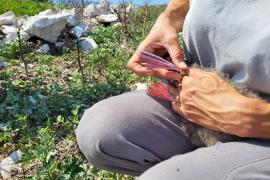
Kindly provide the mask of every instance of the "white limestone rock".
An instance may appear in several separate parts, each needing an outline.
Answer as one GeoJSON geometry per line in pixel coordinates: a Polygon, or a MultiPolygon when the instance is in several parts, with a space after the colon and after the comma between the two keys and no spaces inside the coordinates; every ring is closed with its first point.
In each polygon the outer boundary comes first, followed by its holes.
{"type": "Polygon", "coordinates": [[[80,13],[77,9],[73,8],[74,9],[66,10],[67,9],[62,10],[61,14],[63,15],[67,15],[69,16],[67,20],[69,26],[74,26],[78,25],[81,20],[81,18],[82,18],[80,13]]]}
{"type": "Polygon", "coordinates": [[[15,25],[16,23],[16,18],[15,14],[11,11],[9,11],[4,14],[0,16],[0,26],[3,25],[15,25]]]}
{"type": "Polygon", "coordinates": [[[47,44],[42,45],[39,49],[38,48],[36,52],[42,54],[47,54],[50,50],[49,45],[47,44]]]}
{"type": "Polygon", "coordinates": [[[96,7],[94,4],[89,4],[85,9],[84,7],[84,11],[83,13],[84,17],[89,18],[97,16],[101,14],[101,11],[97,8],[96,7]]]}
{"type": "Polygon", "coordinates": [[[9,26],[3,25],[2,28],[3,28],[2,31],[5,37],[4,40],[6,43],[11,43],[16,42],[17,38],[17,30],[16,26],[9,26]]]}
{"type": "Polygon", "coordinates": [[[12,169],[13,171],[16,167],[16,162],[21,159],[22,155],[22,152],[19,150],[14,152],[8,157],[7,157],[1,161],[0,166],[0,172],[2,176],[3,180],[12,179],[12,169]]]}
{"type": "Polygon", "coordinates": [[[96,17],[98,18],[96,18],[99,23],[108,23],[117,22],[118,20],[118,16],[115,14],[103,14],[99,16],[96,17]]]}
{"type": "Polygon", "coordinates": [[[35,36],[40,38],[46,41],[53,43],[57,41],[59,36],[66,26],[70,17],[70,15],[66,14],[57,14],[55,15],[51,15],[47,16],[39,15],[32,17],[27,21],[25,26],[24,31],[32,37],[35,36]]]}
{"type": "Polygon", "coordinates": [[[87,37],[88,38],[81,38],[80,41],[80,46],[82,51],[91,51],[89,50],[94,49],[98,47],[98,46],[95,41],[91,38],[87,37]]]}
{"type": "Polygon", "coordinates": [[[65,10],[60,11],[62,12],[55,13],[51,10],[48,10],[41,12],[37,15],[30,17],[29,16],[23,26],[23,31],[24,31],[32,37],[35,36],[52,43],[55,43],[58,39],[61,33],[65,28],[67,25],[72,27],[78,25],[80,20],[80,16],[77,10],[74,8],[75,9],[65,10]]]}
{"type": "Polygon", "coordinates": [[[110,5],[108,1],[106,0],[100,0],[100,2],[97,6],[99,10],[100,8],[101,13],[104,14],[110,14],[110,5]]]}
{"type": "Polygon", "coordinates": [[[78,38],[80,38],[82,36],[85,29],[85,25],[84,24],[80,24],[72,28],[71,32],[78,38]]]}
{"type": "Polygon", "coordinates": [[[48,9],[44,11],[43,11],[38,14],[39,16],[43,16],[54,15],[54,11],[52,9],[48,9]]]}

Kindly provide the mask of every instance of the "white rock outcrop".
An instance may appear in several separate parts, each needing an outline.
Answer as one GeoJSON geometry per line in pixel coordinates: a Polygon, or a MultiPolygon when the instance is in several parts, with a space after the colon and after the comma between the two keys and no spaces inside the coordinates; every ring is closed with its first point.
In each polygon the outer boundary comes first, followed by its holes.
{"type": "Polygon", "coordinates": [[[70,9],[72,10],[64,10],[59,13],[55,14],[54,15],[52,10],[47,10],[36,15],[28,18],[26,21],[24,25],[23,31],[30,35],[31,37],[35,36],[40,38],[48,42],[49,42],[53,43],[57,41],[61,33],[65,28],[67,25],[72,27],[73,26],[77,26],[75,25],[79,24],[77,19],[78,17],[77,11],[74,9],[70,9]]]}
{"type": "Polygon", "coordinates": [[[97,48],[98,46],[95,41],[91,38],[87,37],[88,38],[81,38],[80,41],[80,46],[82,51],[89,51],[89,50],[97,48]]]}
{"type": "Polygon", "coordinates": [[[96,17],[97,21],[100,23],[110,23],[118,21],[118,16],[115,14],[103,14],[101,15],[96,17]]]}
{"type": "Polygon", "coordinates": [[[15,14],[11,11],[9,11],[4,14],[0,16],[0,26],[5,25],[15,25],[16,23],[16,18],[15,14]]]}

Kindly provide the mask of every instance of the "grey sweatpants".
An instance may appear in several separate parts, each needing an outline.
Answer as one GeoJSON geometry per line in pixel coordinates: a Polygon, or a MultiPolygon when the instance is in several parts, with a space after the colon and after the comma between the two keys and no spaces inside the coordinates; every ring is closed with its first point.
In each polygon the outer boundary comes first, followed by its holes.
{"type": "Polygon", "coordinates": [[[203,180],[242,180],[270,179],[270,143],[268,140],[262,141],[254,141],[223,143],[219,143],[211,147],[196,149],[190,145],[189,141],[182,132],[179,127],[180,117],[172,111],[170,103],[153,98],[149,96],[143,91],[137,91],[128,93],[101,101],[85,111],[83,116],[76,131],[77,139],[80,149],[90,163],[99,168],[109,170],[115,172],[139,176],[140,180],[203,180]]]}

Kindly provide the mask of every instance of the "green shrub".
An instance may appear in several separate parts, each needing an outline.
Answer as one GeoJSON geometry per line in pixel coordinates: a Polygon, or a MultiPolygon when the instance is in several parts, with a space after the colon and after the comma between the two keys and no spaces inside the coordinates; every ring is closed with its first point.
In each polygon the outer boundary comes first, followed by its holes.
{"type": "Polygon", "coordinates": [[[0,0],[0,14],[2,14],[8,11],[13,11],[16,15],[17,16],[30,15],[34,15],[42,11],[53,7],[51,4],[47,3],[30,0],[0,0]]]}

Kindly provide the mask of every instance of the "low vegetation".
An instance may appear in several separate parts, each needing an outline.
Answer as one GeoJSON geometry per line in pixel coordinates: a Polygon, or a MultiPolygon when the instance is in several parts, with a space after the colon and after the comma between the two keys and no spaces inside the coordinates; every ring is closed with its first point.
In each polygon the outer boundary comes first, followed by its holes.
{"type": "MultiPolygon", "coordinates": [[[[15,179],[48,179],[53,180],[62,179],[133,179],[133,177],[102,171],[88,164],[88,163],[79,150],[76,143],[75,130],[79,120],[84,110],[100,100],[129,91],[134,83],[139,82],[147,82],[151,79],[137,77],[128,71],[126,67],[126,63],[140,42],[145,36],[149,30],[158,14],[162,11],[163,7],[149,7],[148,17],[144,17],[146,12],[143,7],[130,16],[130,24],[128,27],[132,37],[127,37],[120,26],[114,27],[96,27],[89,36],[93,37],[100,47],[88,53],[83,53],[81,56],[82,67],[84,71],[85,81],[83,81],[78,66],[76,58],[77,56],[76,49],[56,49],[49,55],[42,55],[38,54],[27,44],[25,44],[24,51],[24,57],[28,64],[29,78],[25,75],[23,62],[20,61],[18,44],[0,44],[0,59],[4,61],[5,67],[0,73],[0,161],[14,151],[20,149],[23,153],[23,158],[20,163],[18,171],[14,173],[15,179]],[[145,23],[145,18],[147,18],[147,23],[145,23]]],[[[8,10],[12,10],[18,15],[32,15],[51,6],[46,3],[34,3],[27,0],[20,1],[16,4],[10,6],[11,0],[0,0],[0,14],[8,10]]]]}

